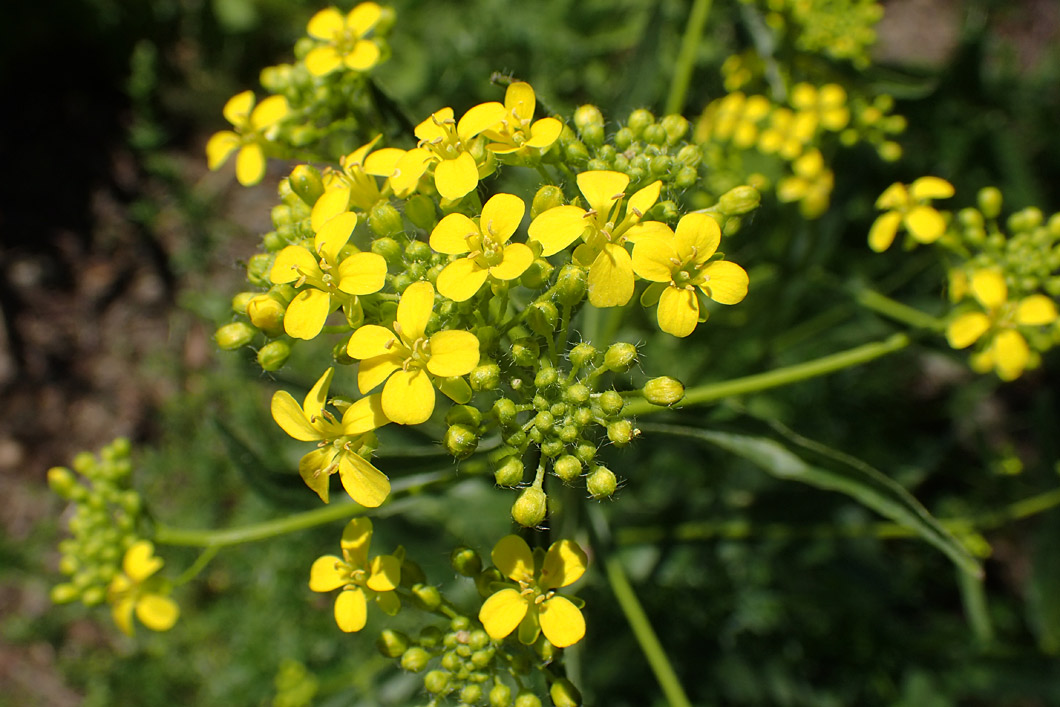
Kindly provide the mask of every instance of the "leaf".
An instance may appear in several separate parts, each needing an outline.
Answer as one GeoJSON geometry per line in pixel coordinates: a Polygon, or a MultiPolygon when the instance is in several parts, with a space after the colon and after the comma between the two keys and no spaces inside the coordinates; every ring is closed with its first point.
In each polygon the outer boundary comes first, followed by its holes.
{"type": "Polygon", "coordinates": [[[833,469],[809,464],[782,444],[770,438],[744,435],[674,425],[640,424],[641,430],[688,437],[706,442],[749,460],[777,478],[801,482],[819,488],[843,493],[883,516],[907,528],[944,553],[961,569],[974,577],[982,577],[982,569],[979,563],[960,542],[907,491],[893,480],[864,463],[833,451],[830,456],[845,463],[839,468],[833,469]]]}

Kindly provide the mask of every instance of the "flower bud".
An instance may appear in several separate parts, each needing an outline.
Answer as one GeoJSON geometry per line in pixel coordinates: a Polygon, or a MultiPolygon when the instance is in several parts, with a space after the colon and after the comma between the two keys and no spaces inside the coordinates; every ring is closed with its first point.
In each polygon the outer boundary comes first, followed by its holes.
{"type": "Polygon", "coordinates": [[[249,325],[243,322],[234,322],[218,328],[214,335],[215,340],[219,348],[226,351],[234,350],[242,347],[250,343],[253,339],[256,333],[255,329],[249,325]]]}
{"type": "Polygon", "coordinates": [[[540,350],[537,340],[531,337],[523,337],[514,341],[511,348],[511,354],[514,361],[517,365],[525,367],[532,367],[536,365],[540,350]]]}
{"type": "Polygon", "coordinates": [[[536,695],[528,691],[521,691],[515,700],[514,707],[542,707],[542,702],[536,695]]]}
{"type": "Polygon", "coordinates": [[[75,601],[80,597],[81,593],[73,584],[68,583],[64,583],[53,586],[50,592],[50,599],[55,604],[65,604],[75,601]]]}
{"type": "Polygon", "coordinates": [[[666,134],[666,138],[667,144],[672,145],[684,138],[689,129],[689,121],[682,116],[677,114],[670,114],[665,116],[661,119],[660,124],[666,134]]]}
{"type": "Polygon", "coordinates": [[[430,654],[422,648],[417,646],[413,646],[406,651],[401,657],[400,664],[403,669],[412,672],[419,672],[425,669],[431,658],[430,654]]]}
{"type": "Polygon", "coordinates": [[[389,629],[384,629],[376,641],[376,646],[381,654],[389,658],[397,658],[401,656],[408,650],[409,644],[409,640],[408,636],[400,632],[389,629]]]}
{"type": "Polygon", "coordinates": [[[459,696],[459,700],[462,704],[471,705],[477,704],[484,697],[484,692],[481,685],[472,683],[473,684],[466,684],[461,690],[459,696]]]}
{"type": "Polygon", "coordinates": [[[566,483],[570,483],[580,475],[582,470],[582,464],[575,456],[567,454],[559,457],[553,464],[553,469],[556,475],[566,483]]]}
{"type": "Polygon", "coordinates": [[[555,707],[579,707],[582,703],[582,697],[580,692],[569,679],[561,677],[555,680],[550,687],[550,696],[555,707]]]}
{"type": "Polygon", "coordinates": [[[614,390],[608,390],[601,394],[598,400],[598,403],[603,414],[610,417],[620,414],[625,404],[624,400],[618,392],[614,390]]]}
{"type": "Polygon", "coordinates": [[[727,216],[743,215],[752,211],[758,207],[761,197],[759,193],[754,187],[743,185],[734,188],[722,195],[718,202],[718,210],[727,216]]]}
{"type": "Polygon", "coordinates": [[[628,371],[636,363],[637,357],[637,351],[635,345],[623,342],[619,342],[611,345],[607,350],[604,357],[604,367],[613,372],[618,373],[622,373],[628,371]]]}
{"type": "Polygon", "coordinates": [[[569,307],[577,305],[585,296],[587,289],[587,275],[584,269],[568,263],[562,267],[557,277],[556,286],[556,297],[561,304],[569,307]]]}
{"type": "Polygon", "coordinates": [[[543,258],[536,258],[521,276],[519,282],[524,286],[530,289],[540,289],[546,285],[554,269],[553,265],[543,258]]]}
{"type": "Polygon", "coordinates": [[[433,586],[420,583],[415,585],[411,589],[411,593],[419,602],[423,608],[430,611],[436,609],[441,603],[441,595],[438,589],[433,586]]]}
{"type": "Polygon", "coordinates": [[[324,192],[324,186],[319,171],[313,167],[302,163],[293,169],[288,179],[290,188],[306,205],[312,207],[324,192]]]}
{"type": "Polygon", "coordinates": [[[431,260],[433,252],[429,245],[425,242],[417,240],[410,240],[405,247],[405,255],[411,261],[425,263],[431,260]]]}
{"type": "Polygon", "coordinates": [[[490,707],[511,707],[512,703],[512,690],[508,685],[501,683],[496,683],[489,693],[489,701],[490,707]]]}
{"type": "Polygon", "coordinates": [[[484,363],[475,367],[471,372],[469,376],[469,380],[472,390],[478,392],[495,390],[500,384],[500,367],[495,363],[484,363]]]}
{"type": "Polygon", "coordinates": [[[494,584],[505,581],[505,578],[496,567],[489,567],[475,577],[475,581],[476,589],[481,597],[485,598],[490,596],[495,592],[494,584]]]}
{"type": "Polygon", "coordinates": [[[84,590],[81,596],[81,601],[85,606],[90,607],[101,605],[106,599],[106,590],[100,586],[92,586],[84,590]]]}
{"type": "Polygon", "coordinates": [[[377,236],[392,237],[404,231],[404,223],[400,213],[388,201],[379,201],[370,210],[368,220],[369,227],[377,236]]]}
{"type": "Polygon", "coordinates": [[[657,123],[653,123],[645,128],[642,134],[642,139],[646,142],[652,145],[664,145],[668,139],[665,131],[661,125],[657,123]]]}
{"type": "Polygon", "coordinates": [[[615,149],[620,152],[624,152],[629,149],[636,140],[636,136],[633,131],[628,127],[622,127],[614,134],[613,141],[615,149]]]}
{"type": "Polygon", "coordinates": [[[542,213],[552,208],[563,205],[565,201],[564,195],[562,189],[554,185],[544,185],[539,188],[534,197],[532,203],[530,216],[532,220],[542,213]]]}
{"type": "Polygon", "coordinates": [[[252,324],[272,339],[283,334],[283,322],[286,306],[274,297],[268,294],[262,294],[254,297],[248,302],[246,312],[252,324]]]}
{"type": "Polygon", "coordinates": [[[539,370],[535,376],[534,385],[539,389],[550,387],[558,383],[560,376],[558,369],[551,366],[545,366],[539,370]]]}
{"type": "Polygon", "coordinates": [[[573,367],[578,368],[593,365],[598,354],[598,350],[590,344],[582,342],[576,345],[571,350],[568,357],[573,367]]]}
{"type": "Polygon", "coordinates": [[[608,424],[606,429],[608,437],[615,446],[620,448],[627,446],[638,433],[639,431],[635,429],[630,421],[626,419],[612,421],[608,424]]]}
{"type": "Polygon", "coordinates": [[[262,369],[266,371],[276,371],[283,367],[290,355],[291,351],[291,347],[290,343],[284,340],[276,340],[266,344],[258,351],[257,360],[262,369]]]}
{"type": "Polygon", "coordinates": [[[655,117],[651,112],[645,109],[636,109],[630,113],[627,121],[627,125],[634,133],[638,137],[642,135],[644,130],[649,126],[655,124],[655,117]]]}
{"type": "Polygon", "coordinates": [[[256,286],[267,286],[272,284],[269,275],[273,262],[272,256],[264,253],[257,253],[248,260],[247,267],[247,278],[250,283],[256,286]]]}
{"type": "Polygon", "coordinates": [[[507,487],[512,487],[516,486],[522,482],[525,470],[524,465],[519,457],[515,456],[510,456],[494,471],[495,482],[498,486],[507,487]]]}
{"type": "Polygon", "coordinates": [[[532,331],[541,336],[546,337],[551,335],[555,332],[559,319],[559,313],[557,308],[552,302],[546,301],[539,301],[531,304],[527,309],[526,316],[526,320],[532,331]]]}
{"type": "Polygon", "coordinates": [[[977,201],[980,210],[985,217],[989,219],[996,219],[1000,214],[1003,202],[1003,198],[1000,190],[995,187],[985,187],[978,192],[977,201]]]}
{"type": "Polygon", "coordinates": [[[540,524],[545,518],[547,509],[547,496],[540,488],[532,486],[523,490],[516,502],[512,505],[511,512],[512,518],[523,527],[534,527],[540,524]]]}
{"type": "Polygon", "coordinates": [[[455,405],[450,408],[445,417],[445,421],[447,425],[465,425],[472,428],[476,428],[481,424],[482,418],[482,414],[478,409],[468,405],[455,405]]]}
{"type": "Polygon", "coordinates": [[[668,376],[661,376],[649,380],[643,387],[642,392],[646,400],[652,404],[664,406],[672,406],[684,398],[684,386],[680,381],[668,376]]]}
{"type": "Polygon", "coordinates": [[[461,545],[452,550],[450,558],[450,563],[453,569],[458,573],[467,577],[474,577],[481,571],[482,567],[481,559],[478,553],[471,548],[461,545]]]}
{"type": "Polygon", "coordinates": [[[48,484],[54,493],[67,500],[74,500],[78,497],[83,497],[85,493],[85,488],[79,484],[71,471],[64,467],[52,467],[47,473],[48,484]]]}
{"type": "Polygon", "coordinates": [[[442,670],[432,670],[426,674],[423,681],[425,689],[432,694],[439,694],[444,692],[448,686],[450,676],[449,672],[442,670]]]}
{"type": "Polygon", "coordinates": [[[450,426],[445,433],[443,444],[447,452],[457,460],[465,459],[473,454],[477,448],[479,440],[478,435],[468,425],[456,424],[450,426]]]}
{"type": "Polygon", "coordinates": [[[573,117],[574,124],[579,131],[583,131],[587,128],[597,126],[603,129],[604,125],[604,118],[599,108],[594,105],[588,104],[579,106],[575,111],[573,117]]]}
{"type": "Polygon", "coordinates": [[[586,488],[593,498],[598,499],[610,497],[615,492],[617,485],[617,480],[613,472],[606,467],[598,464],[588,476],[586,480],[586,488]]]}
{"type": "Polygon", "coordinates": [[[428,232],[432,230],[437,223],[436,208],[433,200],[426,196],[421,194],[417,194],[410,197],[405,204],[405,214],[412,223],[418,227],[428,232]]]}
{"type": "Polygon", "coordinates": [[[515,404],[511,399],[505,398],[501,398],[494,402],[491,412],[503,428],[509,428],[516,424],[516,418],[518,411],[515,404]]]}

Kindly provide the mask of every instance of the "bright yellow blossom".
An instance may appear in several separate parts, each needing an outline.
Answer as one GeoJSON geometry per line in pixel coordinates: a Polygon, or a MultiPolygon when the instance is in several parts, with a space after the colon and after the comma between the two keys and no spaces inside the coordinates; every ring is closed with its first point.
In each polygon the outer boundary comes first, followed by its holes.
{"type": "Polygon", "coordinates": [[[520,243],[507,243],[521,222],[525,211],[525,203],[515,195],[501,193],[494,196],[484,204],[478,223],[459,213],[449,214],[440,221],[431,234],[429,243],[436,252],[448,254],[468,254],[463,258],[456,260],[447,265],[437,278],[438,292],[455,301],[464,301],[476,294],[488,277],[503,281],[510,281],[522,275],[534,260],[533,252],[527,245],[520,243]]]}
{"type": "Polygon", "coordinates": [[[133,614],[150,630],[163,631],[171,629],[179,617],[179,607],[168,595],[167,584],[153,575],[163,566],[163,561],[154,555],[154,545],[148,540],[139,540],[126,550],[122,563],[122,573],[115,576],[108,587],[108,600],[112,607],[112,616],[117,626],[127,635],[133,635],[133,614]]]}
{"type": "Polygon", "coordinates": [[[317,200],[312,212],[311,221],[315,231],[332,218],[352,208],[368,213],[384,196],[385,187],[381,190],[374,177],[391,175],[405,151],[395,148],[384,148],[372,151],[380,136],[340,159],[342,172],[331,172],[331,179],[327,186],[327,193],[317,200]],[[345,199],[331,192],[344,189],[345,199]]]}
{"type": "Polygon", "coordinates": [[[583,575],[587,565],[587,557],[577,544],[569,540],[562,540],[552,544],[546,553],[540,550],[532,553],[526,542],[517,535],[508,535],[496,543],[491,556],[494,564],[503,575],[517,583],[517,587],[506,587],[492,594],[484,603],[479,613],[479,618],[488,634],[495,640],[503,639],[519,627],[518,639],[525,644],[532,644],[542,631],[550,643],[559,648],[570,646],[582,639],[585,633],[585,622],[579,608],[568,599],[556,594],[556,590],[574,583],[583,575]]]}
{"type": "Polygon", "coordinates": [[[900,183],[893,184],[881,194],[876,203],[876,209],[887,209],[873,224],[868,237],[869,247],[875,252],[883,252],[893,243],[900,226],[904,226],[916,241],[925,244],[934,243],[946,230],[946,220],[930,203],[932,199],[948,198],[954,195],[954,187],[939,177],[927,176],[916,180],[908,187],[900,183]]]}
{"type": "Polygon", "coordinates": [[[323,593],[342,588],[335,602],[334,614],[338,627],[346,633],[360,631],[367,623],[367,601],[372,598],[382,610],[389,615],[397,614],[401,602],[394,591],[400,583],[401,556],[379,555],[369,560],[369,548],[373,531],[371,520],[364,518],[357,518],[350,521],[344,529],[341,542],[342,556],[326,555],[319,557],[311,566],[309,586],[312,591],[323,593]]]}
{"type": "Polygon", "coordinates": [[[467,111],[457,123],[452,108],[443,108],[418,125],[414,132],[419,141],[418,146],[404,154],[390,177],[391,185],[397,195],[403,198],[412,193],[420,179],[430,166],[434,165],[434,182],[439,194],[446,199],[453,200],[459,199],[475,189],[481,176],[480,168],[470,151],[473,139],[486,129],[499,123],[506,115],[505,107],[497,101],[477,105],[467,111]]]}
{"type": "Polygon", "coordinates": [[[850,120],[850,111],[847,105],[847,96],[845,90],[838,84],[830,83],[818,88],[808,83],[803,82],[795,85],[792,89],[790,101],[792,106],[801,112],[813,112],[818,116],[822,126],[829,131],[838,132],[847,126],[850,120]]]}
{"type": "Polygon", "coordinates": [[[662,330],[675,336],[684,337],[692,333],[699,321],[705,321],[708,311],[700,306],[697,290],[704,296],[723,304],[736,304],[746,296],[749,280],[746,272],[737,264],[722,260],[711,260],[720,244],[721,236],[720,228],[711,216],[700,213],[690,213],[681,218],[675,232],[669,232],[669,237],[644,238],[635,244],[632,257],[634,271],[641,277],[654,283],[647,288],[640,299],[646,307],[658,303],[657,320],[662,330]]]}
{"type": "Polygon", "coordinates": [[[497,154],[528,154],[531,149],[544,150],[550,147],[558,138],[564,125],[558,120],[549,116],[533,122],[536,105],[536,96],[531,86],[524,82],[513,82],[506,91],[504,107],[507,113],[499,124],[483,132],[483,136],[494,142],[487,144],[487,149],[497,154]]]}
{"type": "Polygon", "coordinates": [[[795,112],[783,107],[777,107],[771,113],[769,127],[761,131],[758,141],[758,150],[765,154],[777,154],[784,159],[790,161],[796,159],[813,139],[816,134],[818,123],[818,118],[815,112],[801,111],[795,112]]]}
{"type": "Polygon", "coordinates": [[[260,182],[265,172],[265,156],[264,145],[274,137],[280,123],[288,114],[289,108],[286,98],[282,96],[269,96],[256,106],[253,92],[248,90],[234,96],[224,106],[223,115],[234,127],[235,131],[221,131],[213,135],[208,142],[206,148],[209,170],[215,170],[224,164],[232,152],[238,151],[236,159],[236,176],[241,185],[249,186],[260,182]]]}
{"type": "Polygon", "coordinates": [[[668,230],[664,224],[657,222],[640,222],[644,215],[656,202],[661,190],[661,182],[657,181],[639,190],[629,198],[623,213],[622,204],[630,178],[625,174],[609,171],[588,171],[577,175],[577,184],[588,205],[588,210],[571,205],[558,206],[540,213],[528,227],[529,241],[541,244],[543,256],[548,257],[567,247],[580,237],[585,241],[574,250],[573,257],[577,264],[588,267],[588,299],[594,307],[607,307],[624,305],[631,299],[634,288],[634,273],[630,256],[624,244],[668,230]]]}
{"type": "Polygon", "coordinates": [[[800,212],[806,219],[816,219],[827,211],[834,182],[834,173],[826,167],[822,154],[818,149],[814,148],[805,152],[792,163],[793,174],[782,179],[778,182],[776,190],[778,200],[785,203],[799,201],[800,212]]]}
{"type": "Polygon", "coordinates": [[[1009,301],[1007,287],[1002,273],[992,270],[978,270],[971,275],[970,288],[974,298],[986,311],[970,311],[955,317],[948,325],[946,334],[949,344],[956,349],[964,349],[986,337],[983,347],[972,360],[973,368],[980,372],[995,369],[1000,379],[1008,381],[1018,378],[1026,368],[1031,358],[1031,350],[1019,328],[1049,325],[1057,320],[1058,312],[1054,301],[1042,294],[1034,294],[1017,301],[1009,301]]]}
{"type": "Polygon", "coordinates": [[[329,368],[310,390],[301,407],[287,391],[277,391],[272,398],[271,411],[274,420],[286,433],[297,440],[318,442],[317,448],[303,456],[299,464],[299,473],[305,482],[325,503],[329,503],[329,481],[331,474],[338,471],[343,487],[354,501],[366,507],[378,507],[389,494],[390,484],[386,476],[363,457],[372,441],[370,432],[390,422],[382,412],[380,396],[376,395],[361,399],[346,407],[340,421],[324,407],[335,369],[329,368]]]}
{"type": "Polygon", "coordinates": [[[380,49],[374,41],[366,38],[381,17],[381,7],[373,2],[363,2],[354,7],[345,17],[333,6],[317,12],[308,23],[307,32],[310,36],[325,43],[312,49],[305,57],[306,68],[314,76],[324,76],[344,65],[354,71],[367,71],[379,61],[380,49]]]}
{"type": "Polygon", "coordinates": [[[393,330],[377,325],[364,325],[355,331],[348,342],[347,353],[353,358],[359,359],[358,385],[362,393],[367,393],[386,381],[382,394],[382,409],[388,419],[399,424],[412,425],[424,422],[431,417],[435,404],[435,385],[456,402],[465,403],[470,399],[471,389],[462,377],[470,372],[479,362],[479,340],[469,331],[444,330],[427,337],[425,330],[431,314],[435,297],[434,289],[429,282],[415,282],[406,289],[399,302],[393,330]]]}

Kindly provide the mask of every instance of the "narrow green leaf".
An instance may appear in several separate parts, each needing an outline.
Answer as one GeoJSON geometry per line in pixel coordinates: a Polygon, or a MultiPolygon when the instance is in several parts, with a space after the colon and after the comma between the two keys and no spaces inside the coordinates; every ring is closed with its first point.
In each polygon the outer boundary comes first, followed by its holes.
{"type": "Polygon", "coordinates": [[[819,488],[843,493],[883,516],[909,529],[944,553],[961,569],[974,577],[982,577],[982,567],[962,544],[907,491],[893,480],[862,462],[846,463],[835,469],[811,465],[777,441],[765,437],[749,436],[681,426],[654,424],[640,424],[641,430],[688,437],[706,442],[749,460],[777,478],[801,482],[819,488]]]}
{"type": "Polygon", "coordinates": [[[976,639],[980,645],[985,646],[993,642],[995,634],[987,604],[987,597],[982,578],[978,578],[963,572],[958,572],[958,583],[965,615],[976,639]]]}

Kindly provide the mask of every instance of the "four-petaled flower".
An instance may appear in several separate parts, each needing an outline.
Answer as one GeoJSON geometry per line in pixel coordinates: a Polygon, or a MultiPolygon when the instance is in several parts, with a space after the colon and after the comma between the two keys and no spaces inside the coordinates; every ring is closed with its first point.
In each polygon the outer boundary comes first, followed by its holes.
{"type": "Polygon", "coordinates": [[[430,235],[430,246],[437,252],[448,254],[468,254],[463,258],[453,261],[444,268],[437,278],[438,292],[455,301],[464,301],[476,294],[488,277],[503,281],[510,281],[522,275],[534,260],[533,252],[526,244],[507,242],[518,227],[525,212],[525,203],[515,195],[501,193],[494,196],[484,204],[478,224],[466,216],[458,213],[449,214],[440,221],[430,235]]]}
{"type": "Polygon", "coordinates": [[[308,23],[307,32],[310,36],[326,43],[312,49],[305,57],[306,68],[314,76],[324,76],[344,65],[354,71],[367,71],[379,61],[380,50],[376,43],[364,37],[376,26],[381,14],[381,7],[373,2],[363,2],[352,9],[345,17],[334,6],[324,9],[315,14],[308,23]]]}
{"type": "Polygon", "coordinates": [[[368,560],[368,553],[373,530],[371,521],[365,518],[358,518],[350,521],[344,529],[341,542],[342,556],[326,555],[315,560],[311,568],[309,586],[312,591],[323,593],[330,592],[341,587],[343,591],[337,596],[334,607],[334,615],[339,628],[345,632],[358,632],[367,624],[367,599],[374,599],[379,607],[390,616],[396,614],[400,608],[400,601],[394,591],[400,581],[401,557],[391,555],[380,555],[368,560]]]}
{"type": "Polygon", "coordinates": [[[479,618],[490,637],[496,640],[506,637],[518,627],[518,639],[525,644],[532,644],[541,632],[556,647],[563,648],[578,642],[585,635],[585,621],[578,607],[568,599],[556,594],[557,589],[568,586],[578,580],[586,569],[587,557],[577,544],[569,540],[562,540],[552,544],[546,553],[541,550],[532,553],[526,542],[518,536],[510,535],[501,539],[492,550],[492,561],[503,575],[517,583],[518,587],[506,587],[492,594],[484,603],[479,612],[479,618]]]}
{"type": "Polygon", "coordinates": [[[358,384],[361,393],[367,393],[386,381],[382,394],[382,408],[387,418],[398,424],[413,425],[427,421],[434,410],[436,396],[431,377],[437,377],[439,388],[456,402],[463,404],[471,398],[471,389],[462,377],[471,372],[479,361],[479,341],[472,332],[453,330],[440,331],[428,337],[426,331],[436,294],[430,282],[416,282],[409,286],[400,298],[393,330],[377,325],[363,325],[355,331],[348,342],[347,353],[353,358],[359,359],[358,384]]]}
{"type": "Polygon", "coordinates": [[[378,135],[370,142],[340,159],[342,172],[331,172],[331,180],[324,195],[318,199],[312,210],[311,222],[315,228],[352,207],[368,213],[383,197],[383,193],[374,177],[381,176],[386,177],[392,174],[405,151],[397,148],[384,148],[372,151],[382,136],[378,135]]]}
{"type": "Polygon", "coordinates": [[[435,165],[434,182],[439,194],[446,199],[458,200],[476,188],[481,175],[478,163],[470,151],[473,139],[486,129],[500,122],[505,116],[505,107],[498,102],[488,102],[472,107],[456,122],[452,108],[446,107],[434,113],[415,128],[414,132],[419,141],[418,146],[404,154],[390,177],[390,184],[398,196],[405,197],[414,191],[419,181],[430,165],[435,165]]]}
{"type": "Polygon", "coordinates": [[[277,391],[272,398],[271,413],[277,424],[290,436],[300,441],[317,441],[318,448],[304,455],[299,464],[299,473],[307,485],[318,494],[325,503],[329,503],[329,477],[338,470],[343,487],[354,501],[366,507],[378,507],[390,493],[390,483],[386,476],[360,454],[372,444],[370,432],[389,422],[382,410],[378,394],[361,399],[346,407],[340,420],[324,408],[335,369],[329,368],[308,393],[301,407],[287,391],[277,391]]]}
{"type": "Polygon", "coordinates": [[[517,153],[521,155],[528,154],[532,149],[545,150],[553,144],[562,132],[563,124],[558,120],[549,116],[533,122],[536,105],[536,96],[531,86],[524,82],[514,82],[506,90],[504,106],[507,113],[500,123],[483,132],[483,136],[492,141],[486,148],[498,155],[517,153]]]}
{"type": "Polygon", "coordinates": [[[1002,273],[992,270],[978,270],[971,275],[970,286],[973,297],[986,311],[965,312],[952,320],[947,327],[946,336],[951,347],[958,349],[966,348],[990,333],[982,350],[972,358],[972,366],[981,373],[994,368],[1001,379],[1007,381],[1018,378],[1030,362],[1031,352],[1026,340],[1018,328],[1049,325],[1057,320],[1058,312],[1054,301],[1042,294],[1033,294],[1018,301],[1009,301],[1007,287],[1002,273]]]}
{"type": "Polygon", "coordinates": [[[710,215],[699,213],[689,213],[680,220],[675,233],[670,231],[670,237],[656,237],[640,240],[635,244],[632,256],[633,268],[638,276],[653,283],[642,293],[641,302],[646,306],[658,305],[657,317],[660,329],[675,336],[684,337],[692,333],[699,321],[705,321],[708,311],[700,306],[698,293],[722,304],[736,304],[746,296],[749,281],[747,274],[738,264],[723,260],[711,260],[720,244],[721,236],[720,228],[710,215]]]}
{"type": "Polygon", "coordinates": [[[630,178],[625,174],[609,171],[588,171],[577,175],[577,184],[588,205],[588,210],[571,205],[553,207],[538,215],[528,228],[529,241],[540,243],[545,258],[567,247],[580,237],[585,241],[574,250],[573,257],[577,264],[589,267],[588,280],[588,299],[594,307],[622,306],[631,299],[634,289],[634,273],[630,256],[623,244],[668,230],[664,224],[652,221],[640,223],[643,216],[657,202],[662,182],[657,181],[639,190],[630,197],[623,213],[621,206],[630,178]]]}
{"type": "Polygon", "coordinates": [[[289,245],[278,253],[269,275],[274,284],[294,283],[302,288],[288,305],[284,317],[284,329],[291,337],[310,340],[320,333],[329,314],[340,306],[344,307],[349,322],[360,318],[358,295],[372,294],[382,289],[387,271],[386,259],[376,253],[356,252],[339,259],[340,252],[347,243],[357,223],[357,214],[345,210],[349,194],[344,188],[327,191],[318,201],[334,202],[334,208],[322,209],[313,213],[312,226],[315,231],[313,251],[301,245],[289,245]]]}
{"type": "Polygon", "coordinates": [[[127,635],[133,635],[133,614],[150,630],[163,631],[171,629],[179,617],[179,606],[169,597],[166,583],[153,575],[164,565],[162,559],[155,556],[153,544],[146,540],[138,540],[126,550],[122,563],[122,573],[115,576],[108,587],[108,600],[112,607],[112,616],[117,626],[127,635]]]}
{"type": "Polygon", "coordinates": [[[223,107],[223,115],[235,128],[235,132],[226,130],[214,134],[206,145],[209,170],[219,169],[234,151],[238,150],[236,161],[236,175],[240,185],[249,186],[260,182],[265,173],[265,157],[264,144],[273,138],[279,124],[288,114],[289,108],[286,98],[282,96],[269,96],[256,106],[253,91],[247,90],[231,98],[223,107]]]}
{"type": "Polygon", "coordinates": [[[934,242],[945,232],[946,222],[942,215],[929,204],[932,199],[948,198],[954,195],[954,187],[948,182],[938,177],[926,176],[914,181],[908,188],[900,183],[895,183],[883,192],[875,204],[876,208],[888,210],[875,220],[870,230],[868,238],[869,247],[874,251],[881,252],[889,248],[902,225],[917,242],[927,244],[934,242]]]}

